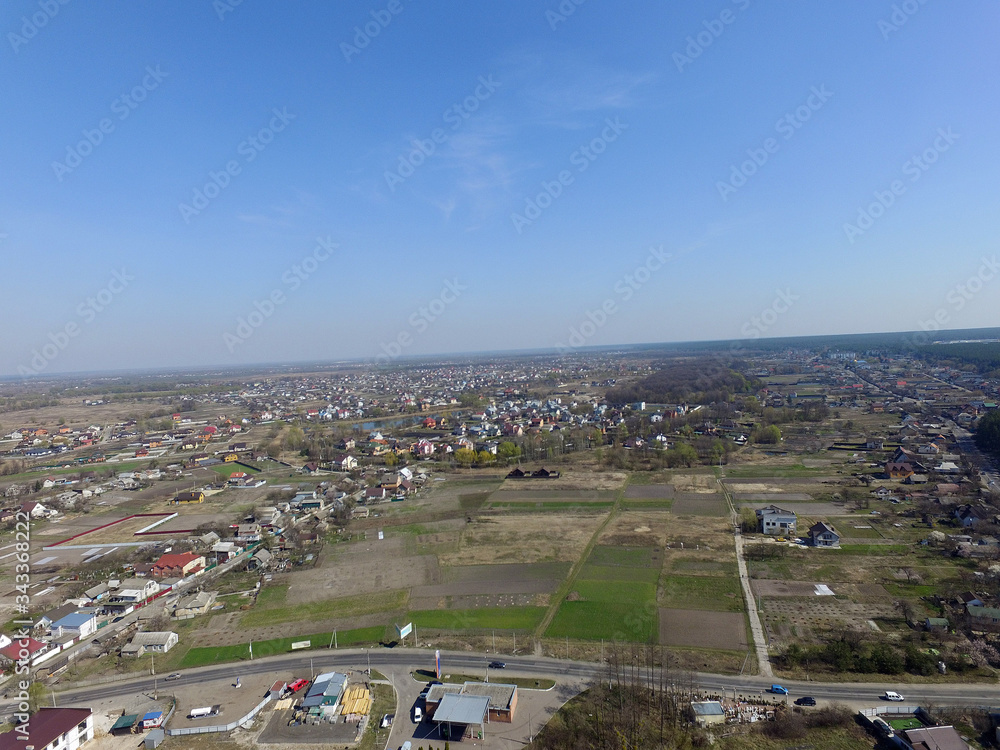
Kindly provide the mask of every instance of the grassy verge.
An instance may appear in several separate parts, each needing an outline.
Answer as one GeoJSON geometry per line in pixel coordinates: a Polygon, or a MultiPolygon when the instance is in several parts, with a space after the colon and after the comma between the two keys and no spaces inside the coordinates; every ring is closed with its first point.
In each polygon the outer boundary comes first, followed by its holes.
{"type": "MultiPolygon", "coordinates": [[[[228,646],[191,648],[179,663],[177,668],[188,668],[250,659],[250,642],[228,646]]],[[[257,658],[291,652],[291,643],[310,640],[312,649],[325,648],[333,639],[332,632],[321,633],[253,642],[253,657],[257,658]]],[[[377,643],[385,637],[385,628],[381,626],[351,630],[337,631],[337,642],[340,647],[350,646],[365,643],[377,643]]]]}
{"type": "Polygon", "coordinates": [[[515,630],[532,631],[541,620],[546,610],[542,607],[523,606],[519,607],[485,608],[449,610],[418,610],[410,613],[410,619],[418,629],[425,628],[447,630],[515,630]]]}

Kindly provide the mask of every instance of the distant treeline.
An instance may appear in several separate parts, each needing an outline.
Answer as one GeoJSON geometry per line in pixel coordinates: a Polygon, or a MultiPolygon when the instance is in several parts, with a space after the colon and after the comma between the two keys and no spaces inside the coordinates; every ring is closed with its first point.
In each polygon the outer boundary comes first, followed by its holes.
{"type": "Polygon", "coordinates": [[[762,385],[755,379],[746,377],[727,366],[722,366],[714,359],[705,359],[665,364],[656,372],[634,383],[620,385],[610,389],[606,395],[609,402],[615,404],[624,404],[642,401],[653,403],[687,404],[705,404],[715,402],[729,402],[734,395],[755,393],[762,385]]]}
{"type": "Polygon", "coordinates": [[[920,347],[917,354],[922,360],[939,365],[948,365],[961,369],[969,369],[965,366],[971,366],[978,373],[986,377],[1000,377],[1000,342],[963,342],[931,345],[920,347]]]}

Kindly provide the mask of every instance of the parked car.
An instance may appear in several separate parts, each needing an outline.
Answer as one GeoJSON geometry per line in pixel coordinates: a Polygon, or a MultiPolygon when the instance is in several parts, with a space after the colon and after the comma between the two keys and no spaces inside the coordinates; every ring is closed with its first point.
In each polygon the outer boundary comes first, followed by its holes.
{"type": "Polygon", "coordinates": [[[795,705],[806,706],[816,706],[816,701],[814,697],[808,696],[804,696],[799,698],[794,701],[795,705]]]}
{"type": "Polygon", "coordinates": [[[788,689],[782,686],[777,684],[773,684],[768,691],[774,694],[788,695],[788,689]]]}
{"type": "Polygon", "coordinates": [[[414,722],[419,724],[422,720],[422,710],[419,706],[415,706],[413,710],[413,718],[414,722]]]}
{"type": "Polygon", "coordinates": [[[881,698],[887,701],[900,702],[905,700],[903,696],[896,692],[887,690],[881,698]]]}
{"type": "Polygon", "coordinates": [[[309,684],[309,680],[301,678],[294,681],[288,685],[289,692],[294,693],[300,690],[309,684]]]}
{"type": "Polygon", "coordinates": [[[494,661],[489,663],[489,668],[496,669],[504,669],[506,666],[505,662],[498,661],[494,661]]]}

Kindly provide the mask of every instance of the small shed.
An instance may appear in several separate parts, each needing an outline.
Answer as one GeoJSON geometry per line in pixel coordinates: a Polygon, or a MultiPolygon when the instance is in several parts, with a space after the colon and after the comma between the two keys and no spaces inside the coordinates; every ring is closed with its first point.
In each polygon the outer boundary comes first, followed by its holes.
{"type": "Polygon", "coordinates": [[[719,701],[700,701],[690,703],[694,715],[695,723],[703,727],[715,724],[721,724],[725,722],[725,713],[721,704],[719,701]]]}
{"type": "Polygon", "coordinates": [[[120,735],[129,734],[136,732],[136,725],[139,718],[139,714],[121,715],[112,726],[110,730],[111,734],[116,736],[120,735]]]}
{"type": "Polygon", "coordinates": [[[163,741],[165,737],[165,731],[161,728],[155,728],[146,735],[144,739],[144,750],[153,750],[158,747],[163,741]]]}

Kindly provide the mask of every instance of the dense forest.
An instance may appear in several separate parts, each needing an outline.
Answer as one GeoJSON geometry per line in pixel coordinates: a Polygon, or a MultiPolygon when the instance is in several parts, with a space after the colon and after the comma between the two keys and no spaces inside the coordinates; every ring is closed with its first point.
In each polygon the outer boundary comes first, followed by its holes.
{"type": "Polygon", "coordinates": [[[1000,342],[964,342],[962,343],[951,343],[920,347],[916,355],[925,361],[936,365],[951,366],[961,370],[972,370],[986,377],[1000,377],[1000,342]]]}
{"type": "Polygon", "coordinates": [[[993,410],[980,419],[976,429],[975,440],[977,447],[984,452],[1000,456],[1000,410],[993,410]]]}
{"type": "Polygon", "coordinates": [[[724,365],[713,359],[704,358],[690,361],[668,363],[652,374],[634,383],[620,385],[610,389],[605,396],[611,404],[624,404],[642,401],[651,403],[688,404],[704,404],[730,401],[735,395],[756,393],[760,386],[759,381],[745,377],[728,365],[724,365]]]}

